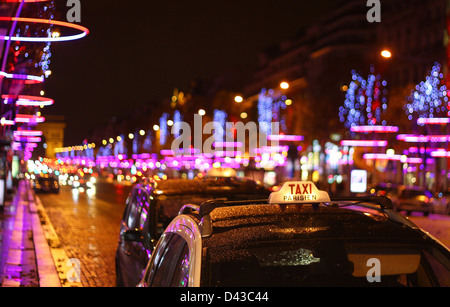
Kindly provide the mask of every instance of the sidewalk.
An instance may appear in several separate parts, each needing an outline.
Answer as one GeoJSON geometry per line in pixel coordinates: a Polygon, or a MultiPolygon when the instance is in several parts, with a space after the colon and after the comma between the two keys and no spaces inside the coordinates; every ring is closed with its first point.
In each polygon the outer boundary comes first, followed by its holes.
{"type": "Polygon", "coordinates": [[[35,197],[34,193],[27,180],[21,180],[19,184],[12,200],[6,201],[4,209],[0,216],[0,287],[61,287],[61,279],[55,265],[54,257],[43,227],[41,223],[39,199],[35,197]]]}

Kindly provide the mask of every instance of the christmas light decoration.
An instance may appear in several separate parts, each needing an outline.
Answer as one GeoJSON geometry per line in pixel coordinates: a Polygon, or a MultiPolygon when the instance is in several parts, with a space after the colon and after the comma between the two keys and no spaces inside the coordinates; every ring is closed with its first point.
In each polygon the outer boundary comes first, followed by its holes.
{"type": "Polygon", "coordinates": [[[450,123],[450,119],[449,117],[445,117],[443,118],[439,117],[437,118],[418,118],[417,120],[417,124],[422,125],[428,124],[433,125],[446,124],[450,123]]]}
{"type": "Polygon", "coordinates": [[[165,145],[169,133],[168,128],[167,121],[169,117],[169,114],[167,113],[163,113],[159,120],[160,141],[160,145],[165,145]]]}
{"type": "Polygon", "coordinates": [[[173,118],[172,133],[173,133],[175,138],[177,138],[180,136],[181,124],[183,118],[182,117],[181,113],[177,110],[175,110],[174,113],[173,118]]]}
{"type": "Polygon", "coordinates": [[[9,102],[9,100],[12,100],[17,99],[16,104],[16,106],[36,106],[40,107],[49,106],[53,104],[54,100],[49,98],[34,96],[21,95],[17,96],[11,95],[2,95],[2,100],[3,98],[5,104],[9,102]]]}
{"type": "Polygon", "coordinates": [[[18,131],[14,131],[13,134],[15,136],[23,136],[27,137],[38,136],[42,136],[43,134],[43,132],[42,131],[34,130],[16,130],[18,131]]]}
{"type": "Polygon", "coordinates": [[[384,140],[342,140],[340,144],[343,146],[363,147],[383,147],[387,146],[388,142],[384,140]]]}
{"type": "MultiPolygon", "coordinates": [[[[405,104],[405,110],[409,120],[425,118],[444,117],[443,115],[449,116],[448,107],[447,87],[446,89],[443,73],[440,72],[441,68],[440,64],[436,62],[432,68],[428,77],[427,75],[425,80],[418,84],[408,98],[409,103],[405,104]]],[[[420,120],[417,124],[422,125],[427,122],[424,120],[420,120]]]]}
{"type": "Polygon", "coordinates": [[[301,141],[305,138],[303,136],[297,135],[288,135],[281,134],[277,135],[268,135],[267,138],[268,140],[275,141],[301,141]]]}
{"type": "Polygon", "coordinates": [[[225,135],[225,126],[227,117],[227,113],[225,111],[221,110],[214,110],[214,117],[213,115],[214,127],[215,131],[214,132],[214,137],[216,142],[216,146],[220,147],[217,144],[224,141],[225,135]]]}
{"type": "Polygon", "coordinates": [[[281,131],[286,133],[287,129],[285,118],[282,110],[286,109],[287,105],[286,103],[287,99],[286,95],[283,95],[280,91],[262,89],[258,96],[258,121],[260,128],[261,132],[271,136],[272,132],[271,122],[279,122],[281,131]]]}
{"type": "Polygon", "coordinates": [[[424,143],[431,142],[433,143],[446,142],[450,141],[450,135],[423,135],[403,134],[399,134],[398,136],[397,134],[397,139],[406,142],[415,142],[424,143]]]}
{"type": "Polygon", "coordinates": [[[75,24],[67,22],[59,21],[37,18],[13,17],[0,17],[0,21],[13,21],[22,22],[43,24],[54,25],[73,29],[81,31],[80,34],[64,36],[37,37],[8,36],[4,35],[0,35],[0,40],[7,40],[25,42],[55,42],[75,40],[80,39],[84,37],[89,34],[89,30],[85,27],[75,24]]]}
{"type": "Polygon", "coordinates": [[[433,151],[429,154],[433,157],[445,157],[450,158],[450,151],[442,150],[435,150],[437,151],[433,151]]]}
{"type": "Polygon", "coordinates": [[[398,132],[399,128],[395,126],[372,125],[371,125],[367,125],[363,126],[352,126],[349,131],[356,132],[369,133],[373,132],[378,133],[393,133],[398,132]]]}
{"type": "Polygon", "coordinates": [[[45,118],[41,116],[32,115],[22,114],[16,114],[15,122],[18,123],[23,123],[34,124],[41,123],[45,121],[45,118]]]}
{"type": "Polygon", "coordinates": [[[367,125],[386,125],[386,121],[382,120],[382,115],[387,111],[387,100],[386,96],[387,92],[386,88],[387,82],[382,79],[380,75],[376,75],[375,76],[373,66],[367,80],[360,76],[354,69],[352,72],[352,80],[346,92],[344,105],[339,108],[339,113],[340,121],[344,123],[346,128],[350,128],[354,126],[367,125]]]}
{"type": "Polygon", "coordinates": [[[0,71],[0,77],[4,77],[10,79],[20,80],[24,80],[25,82],[25,84],[29,84],[40,83],[44,82],[44,78],[43,76],[39,76],[23,74],[13,74],[0,71]]]}
{"type": "Polygon", "coordinates": [[[394,154],[373,153],[368,153],[363,155],[363,158],[367,160],[382,160],[399,161],[403,163],[415,164],[419,164],[423,163],[421,158],[412,157],[408,157],[404,155],[394,154]]]}
{"type": "Polygon", "coordinates": [[[152,136],[150,132],[148,132],[146,137],[142,145],[143,150],[147,152],[151,152],[152,148],[152,136]]]}

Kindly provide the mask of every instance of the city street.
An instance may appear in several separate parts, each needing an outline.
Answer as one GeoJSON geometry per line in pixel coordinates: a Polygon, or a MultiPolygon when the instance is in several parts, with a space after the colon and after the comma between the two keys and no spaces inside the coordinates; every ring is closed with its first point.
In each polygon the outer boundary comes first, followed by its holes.
{"type": "Polygon", "coordinates": [[[125,185],[98,182],[95,194],[90,192],[80,192],[67,186],[63,186],[59,194],[36,194],[40,199],[69,258],[77,258],[80,262],[81,282],[84,287],[108,287],[115,286],[115,279],[114,256],[117,245],[121,218],[130,187],[125,185]]]}
{"type": "MultiPolygon", "coordinates": [[[[81,284],[85,287],[115,287],[115,276],[114,257],[117,244],[120,223],[126,199],[131,187],[126,185],[102,181],[97,183],[95,192],[80,192],[67,186],[61,188],[60,194],[37,194],[41,201],[66,252],[68,257],[80,260],[81,284]]],[[[438,214],[431,214],[427,217],[423,217],[422,214],[414,213],[409,218],[415,223],[437,238],[450,248],[450,216],[438,214]]]]}

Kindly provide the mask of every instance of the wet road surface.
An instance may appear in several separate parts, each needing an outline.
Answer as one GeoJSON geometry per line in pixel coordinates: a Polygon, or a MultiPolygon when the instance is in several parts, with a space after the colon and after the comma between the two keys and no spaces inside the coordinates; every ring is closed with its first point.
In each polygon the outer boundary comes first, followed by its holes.
{"type": "Polygon", "coordinates": [[[37,194],[41,201],[66,252],[68,257],[78,259],[80,263],[81,282],[84,287],[115,287],[115,275],[114,258],[118,240],[120,224],[127,197],[131,187],[123,185],[103,182],[97,182],[95,191],[87,191],[81,192],[66,186],[61,187],[60,194],[37,194]]]}

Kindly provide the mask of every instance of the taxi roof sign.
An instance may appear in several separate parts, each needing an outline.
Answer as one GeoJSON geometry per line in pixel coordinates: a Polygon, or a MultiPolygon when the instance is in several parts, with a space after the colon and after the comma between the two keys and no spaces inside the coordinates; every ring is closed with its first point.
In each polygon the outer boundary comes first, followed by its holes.
{"type": "Polygon", "coordinates": [[[327,192],[318,190],[314,183],[310,181],[286,181],[283,185],[279,190],[270,194],[268,203],[273,204],[282,204],[305,203],[313,203],[330,202],[330,198],[327,192]]]}

